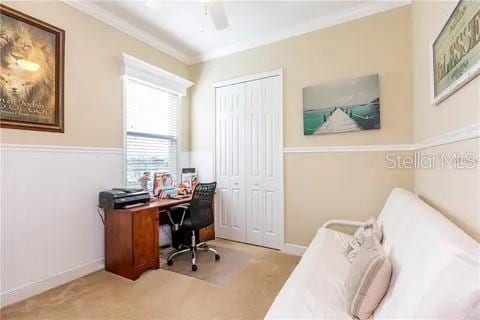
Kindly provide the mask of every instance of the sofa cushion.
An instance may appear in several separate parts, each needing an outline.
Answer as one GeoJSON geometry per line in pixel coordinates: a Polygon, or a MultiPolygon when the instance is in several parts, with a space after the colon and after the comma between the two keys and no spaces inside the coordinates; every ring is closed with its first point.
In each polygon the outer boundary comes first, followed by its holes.
{"type": "Polygon", "coordinates": [[[346,258],[345,251],[347,243],[351,240],[351,236],[324,228],[320,228],[298,264],[280,291],[265,318],[270,319],[347,319],[352,317],[347,313],[345,295],[345,282],[350,264],[346,258]]]}
{"type": "Polygon", "coordinates": [[[371,234],[364,242],[360,248],[357,255],[350,266],[346,282],[346,288],[347,310],[354,316],[359,319],[368,319],[373,313],[379,304],[388,289],[392,269],[391,264],[383,249],[377,239],[371,234]]]}
{"type": "Polygon", "coordinates": [[[480,301],[479,271],[480,267],[479,259],[480,245],[438,212],[419,199],[410,192],[397,188],[392,191],[378,219],[384,234],[383,246],[393,265],[393,272],[389,290],[375,314],[375,319],[399,318],[458,319],[464,319],[480,301]]]}
{"type": "Polygon", "coordinates": [[[364,226],[358,228],[354,234],[352,239],[349,243],[346,250],[347,259],[352,262],[366,238],[370,235],[374,235],[377,240],[381,243],[383,238],[383,234],[381,229],[376,220],[374,216],[366,221],[364,226]]]}

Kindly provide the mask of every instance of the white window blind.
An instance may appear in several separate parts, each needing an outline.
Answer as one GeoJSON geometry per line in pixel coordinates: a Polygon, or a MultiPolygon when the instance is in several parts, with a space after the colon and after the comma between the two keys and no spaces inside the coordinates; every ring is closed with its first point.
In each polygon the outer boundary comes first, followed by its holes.
{"type": "Polygon", "coordinates": [[[176,178],[177,168],[177,110],[179,99],[177,95],[140,81],[128,77],[125,84],[126,88],[126,146],[127,186],[132,187],[140,186],[139,180],[144,172],[150,172],[150,188],[153,181],[153,173],[157,171],[166,171],[176,178]]]}

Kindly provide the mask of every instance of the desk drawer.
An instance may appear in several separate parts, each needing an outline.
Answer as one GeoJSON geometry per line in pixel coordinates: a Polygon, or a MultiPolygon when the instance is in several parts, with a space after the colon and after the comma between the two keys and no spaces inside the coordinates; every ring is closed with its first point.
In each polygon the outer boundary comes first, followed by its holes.
{"type": "Polygon", "coordinates": [[[215,239],[215,235],[214,224],[212,224],[204,228],[200,229],[199,232],[199,242],[210,241],[208,240],[213,240],[215,239]]]}

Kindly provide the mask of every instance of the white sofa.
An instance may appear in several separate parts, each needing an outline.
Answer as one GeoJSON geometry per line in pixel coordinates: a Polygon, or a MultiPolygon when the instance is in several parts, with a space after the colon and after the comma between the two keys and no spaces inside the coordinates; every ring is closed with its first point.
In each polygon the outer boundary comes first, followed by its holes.
{"type": "MultiPolygon", "coordinates": [[[[393,263],[393,273],[389,289],[381,304],[374,314],[374,319],[480,319],[480,245],[438,212],[408,191],[397,188],[392,191],[378,219],[384,234],[383,246],[393,263]]],[[[266,319],[351,319],[346,308],[344,283],[349,269],[349,263],[345,255],[345,246],[352,236],[329,229],[329,226],[336,223],[360,226],[363,223],[340,220],[332,220],[320,228],[295,269],[279,293],[266,315],[266,319]]]]}

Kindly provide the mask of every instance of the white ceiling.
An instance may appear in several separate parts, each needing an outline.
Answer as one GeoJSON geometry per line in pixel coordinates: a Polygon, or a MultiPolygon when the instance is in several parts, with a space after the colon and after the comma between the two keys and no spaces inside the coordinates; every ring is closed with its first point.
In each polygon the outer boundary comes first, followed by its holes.
{"type": "Polygon", "coordinates": [[[225,30],[217,32],[209,16],[205,15],[204,3],[200,1],[154,1],[150,0],[124,1],[87,1],[67,1],[67,3],[171,55],[189,64],[222,56],[318,29],[408,4],[409,1],[274,1],[223,1],[230,27],[225,30]]]}

